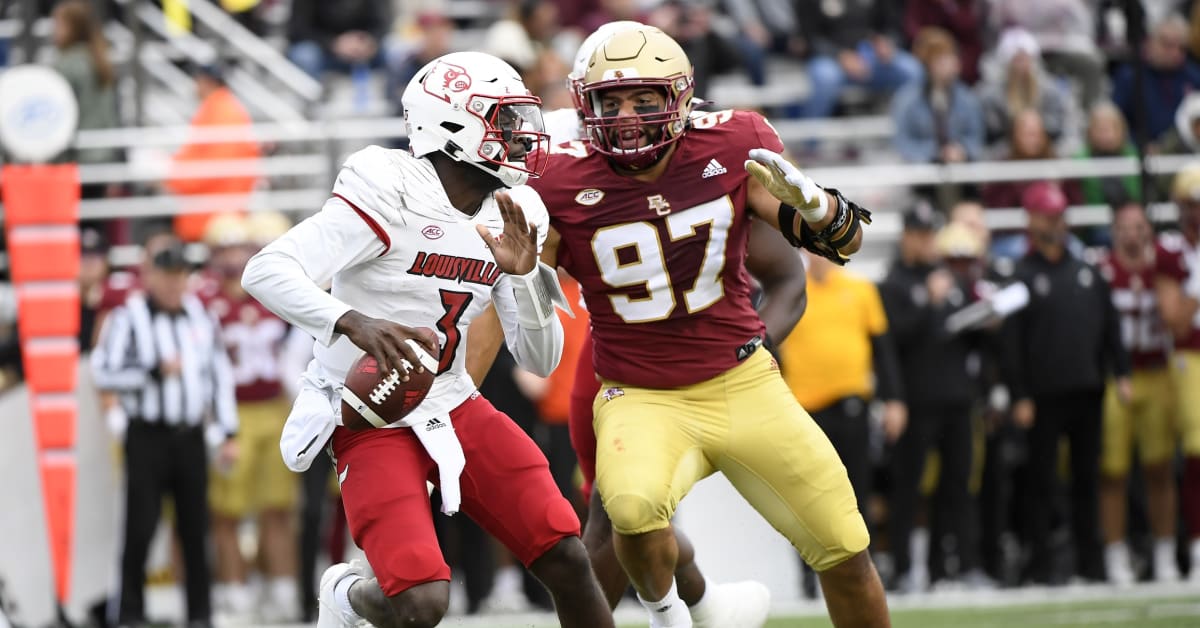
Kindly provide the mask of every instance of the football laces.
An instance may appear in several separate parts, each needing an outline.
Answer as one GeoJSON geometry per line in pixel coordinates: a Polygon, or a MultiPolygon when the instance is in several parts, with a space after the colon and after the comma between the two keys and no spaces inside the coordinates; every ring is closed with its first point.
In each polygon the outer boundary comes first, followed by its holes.
{"type": "MultiPolygon", "coordinates": [[[[392,369],[390,375],[382,380],[373,390],[370,396],[371,401],[376,404],[382,404],[396,388],[400,382],[400,374],[398,370],[392,369]]],[[[405,372],[411,371],[412,367],[411,363],[405,359],[401,359],[401,365],[405,372]]]]}

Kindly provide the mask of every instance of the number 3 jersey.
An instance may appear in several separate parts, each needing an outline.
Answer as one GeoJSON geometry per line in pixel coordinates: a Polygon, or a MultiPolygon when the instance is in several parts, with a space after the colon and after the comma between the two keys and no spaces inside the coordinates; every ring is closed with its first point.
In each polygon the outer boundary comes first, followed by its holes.
{"type": "MultiPolygon", "coordinates": [[[[410,427],[445,414],[466,400],[477,389],[465,367],[469,321],[494,302],[510,349],[518,362],[561,349],[561,325],[544,333],[519,327],[511,278],[500,271],[475,226],[484,224],[494,236],[502,233],[503,225],[496,201],[489,196],[472,219],[452,207],[429,160],[415,158],[406,151],[369,147],[349,157],[339,175],[331,197],[320,211],[265,248],[248,265],[243,283],[267,306],[317,339],[313,355],[328,379],[339,384],[362,351],[347,338],[333,333],[335,322],[349,310],[414,327],[435,329],[440,347],[439,372],[428,395],[419,407],[394,426],[410,427]],[[332,281],[330,294],[315,287],[332,281]]],[[[539,231],[539,248],[548,230],[546,212],[537,194],[525,186],[507,191],[539,231]]]]}
{"type": "Polygon", "coordinates": [[[545,176],[529,183],[541,195],[549,211],[551,225],[561,235],[557,261],[580,283],[592,324],[594,343],[593,364],[600,377],[627,384],[658,388],[680,387],[706,380],[738,364],[738,349],[765,331],[751,301],[751,282],[744,265],[751,216],[747,212],[748,175],[743,166],[750,149],[763,147],[780,153],[784,150],[776,131],[758,113],[724,110],[693,117],[690,128],[678,142],[666,170],[656,182],[645,182],[614,172],[606,156],[593,151],[587,142],[571,141],[552,149],[545,176]]]}
{"type": "Polygon", "coordinates": [[[1135,271],[1123,265],[1114,253],[1110,253],[1099,265],[1100,271],[1110,283],[1112,299],[1119,316],[1123,344],[1130,353],[1133,367],[1137,369],[1159,368],[1166,364],[1171,339],[1163,322],[1159,308],[1155,285],[1160,277],[1182,282],[1187,278],[1187,271],[1181,256],[1166,249],[1160,244],[1156,244],[1153,263],[1135,271]]]}

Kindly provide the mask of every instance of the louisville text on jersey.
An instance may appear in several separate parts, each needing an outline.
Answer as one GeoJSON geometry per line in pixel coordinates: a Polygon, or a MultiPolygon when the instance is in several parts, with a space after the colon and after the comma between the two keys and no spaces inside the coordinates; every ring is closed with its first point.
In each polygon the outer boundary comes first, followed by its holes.
{"type": "Polygon", "coordinates": [[[492,262],[487,262],[477,259],[434,253],[418,252],[413,264],[408,270],[407,274],[429,277],[435,276],[439,278],[488,286],[492,286],[501,274],[501,270],[492,262]]]}

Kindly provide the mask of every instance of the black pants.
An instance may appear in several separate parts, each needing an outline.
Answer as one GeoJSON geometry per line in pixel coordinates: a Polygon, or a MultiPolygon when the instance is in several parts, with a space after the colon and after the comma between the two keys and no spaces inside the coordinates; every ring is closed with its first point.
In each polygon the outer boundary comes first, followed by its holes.
{"type": "Polygon", "coordinates": [[[301,513],[301,531],[299,537],[299,585],[302,619],[307,623],[315,622],[318,602],[317,593],[316,566],[329,503],[329,482],[333,468],[332,461],[327,453],[322,452],[314,459],[310,468],[302,474],[303,506],[301,513]]]}
{"type": "Polygon", "coordinates": [[[1027,500],[1026,521],[1031,558],[1026,575],[1034,581],[1047,582],[1056,578],[1051,541],[1052,522],[1057,509],[1059,444],[1065,434],[1070,446],[1070,514],[1076,574],[1092,580],[1103,580],[1102,551],[1098,526],[1099,513],[1098,492],[1103,391],[1092,391],[1034,399],[1036,408],[1035,421],[1028,434],[1029,450],[1025,488],[1027,500]]]}
{"type": "MultiPolygon", "coordinates": [[[[860,397],[848,397],[839,400],[821,409],[809,412],[814,420],[829,439],[847,470],[848,476],[856,497],[858,508],[869,528],[871,524],[866,504],[871,488],[870,440],[868,403],[860,397]]],[[[816,578],[811,568],[801,560],[802,568],[801,590],[805,598],[816,599],[816,578]]]]}
{"type": "Polygon", "coordinates": [[[123,550],[121,558],[120,623],[145,621],[144,591],[148,550],[160,519],[163,497],[166,493],[173,497],[177,534],[181,544],[185,568],[187,614],[189,621],[209,622],[211,616],[210,593],[210,572],[207,560],[206,542],[209,523],[207,492],[207,452],[202,428],[178,428],[132,419],[125,440],[126,506],[123,550]]]}
{"type": "MultiPolygon", "coordinates": [[[[972,441],[969,403],[947,403],[926,405],[909,405],[908,426],[896,443],[892,453],[892,489],[890,499],[890,541],[895,561],[895,574],[904,575],[911,567],[910,537],[914,526],[919,497],[920,483],[929,451],[936,445],[941,463],[936,499],[939,528],[946,537],[954,538],[954,546],[961,547],[968,541],[969,501],[969,478],[972,456],[972,441]]],[[[956,563],[962,565],[962,555],[956,563]]],[[[940,576],[944,570],[937,570],[940,576]]]]}
{"type": "Polygon", "coordinates": [[[858,397],[849,397],[840,400],[822,409],[811,413],[814,420],[827,436],[844,464],[857,499],[859,509],[868,523],[866,501],[871,491],[871,466],[869,456],[869,415],[867,401],[858,397]]]}

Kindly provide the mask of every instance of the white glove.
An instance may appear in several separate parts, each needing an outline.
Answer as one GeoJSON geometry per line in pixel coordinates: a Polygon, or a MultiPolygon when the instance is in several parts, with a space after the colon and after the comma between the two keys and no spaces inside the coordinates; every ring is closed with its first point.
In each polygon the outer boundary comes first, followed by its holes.
{"type": "Polygon", "coordinates": [[[825,217],[828,211],[828,200],[824,190],[792,164],[777,153],[763,148],[749,150],[749,159],[744,162],[745,169],[752,175],[774,196],[781,201],[796,208],[807,223],[816,223],[825,217]]]}

